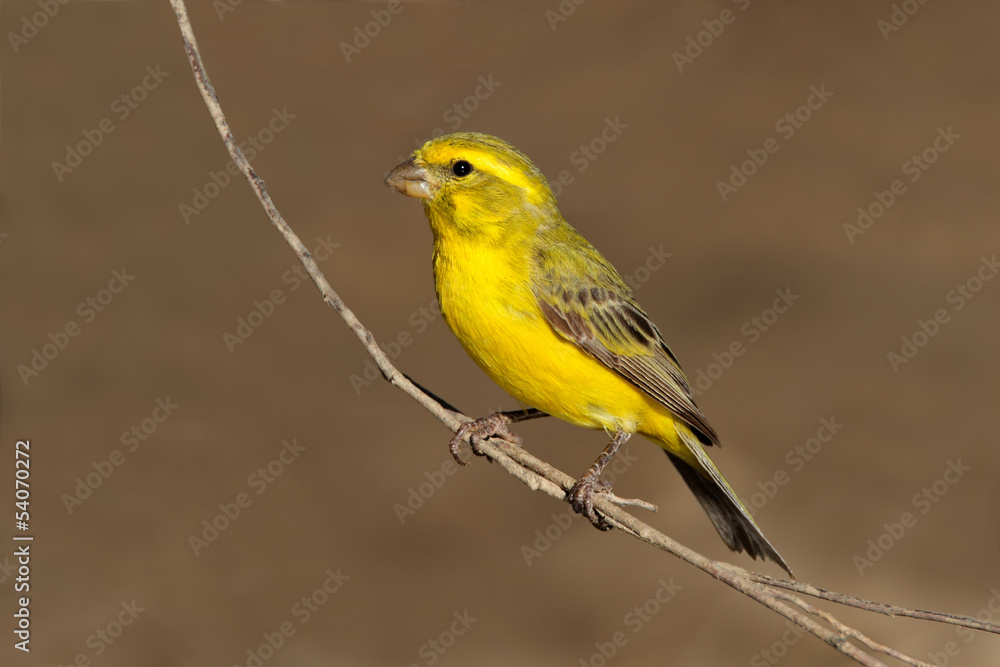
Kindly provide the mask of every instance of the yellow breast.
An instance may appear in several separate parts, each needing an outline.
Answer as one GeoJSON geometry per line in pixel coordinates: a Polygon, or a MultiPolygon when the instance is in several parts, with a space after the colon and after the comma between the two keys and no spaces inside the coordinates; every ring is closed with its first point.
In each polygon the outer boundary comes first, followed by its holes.
{"type": "Polygon", "coordinates": [[[513,251],[511,246],[500,247],[484,244],[452,243],[440,238],[435,245],[435,275],[438,297],[445,320],[468,353],[495,382],[523,403],[580,426],[610,430],[643,431],[643,422],[658,421],[659,406],[633,385],[554,331],[544,318],[531,289],[530,255],[513,251]]]}

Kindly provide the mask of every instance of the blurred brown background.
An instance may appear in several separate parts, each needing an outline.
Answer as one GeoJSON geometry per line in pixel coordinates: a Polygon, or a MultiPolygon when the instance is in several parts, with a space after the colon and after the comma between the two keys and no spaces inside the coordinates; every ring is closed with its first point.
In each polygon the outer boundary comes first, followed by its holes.
{"type": "MultiPolygon", "coordinates": [[[[524,150],[552,180],[567,172],[559,198],[564,215],[630,279],[691,377],[715,375],[698,400],[726,444],[712,455],[802,581],[899,605],[1000,617],[1000,455],[997,448],[1000,282],[989,262],[1000,250],[997,3],[904,3],[915,14],[886,34],[892,3],[556,3],[404,4],[271,3],[194,3],[190,10],[200,45],[236,137],[259,142],[252,161],[287,220],[310,247],[337,244],[320,266],[336,289],[384,345],[398,340],[398,366],[472,415],[518,406],[479,371],[432,312],[431,236],[419,205],[384,188],[383,175],[437,128],[493,132],[524,150]],[[863,234],[848,238],[847,225],[900,180],[893,203],[863,234]],[[771,139],[767,161],[723,200],[718,186],[771,139]],[[945,320],[904,365],[889,362],[940,308],[945,320]],[[799,297],[774,320],[776,289],[799,297]],[[719,360],[735,341],[745,350],[724,371],[719,360]],[[844,425],[829,439],[821,420],[844,425]]],[[[32,652],[14,651],[12,546],[4,546],[2,663],[23,665],[500,665],[602,665],[598,645],[625,636],[609,665],[842,665],[843,657],[811,637],[798,640],[778,617],[692,568],[622,535],[600,534],[482,460],[449,476],[446,429],[381,379],[365,385],[366,356],[351,332],[292,271],[297,264],[243,180],[223,177],[227,156],[195,86],[168,3],[70,3],[42,21],[42,2],[2,3],[2,209],[2,497],[12,504],[14,442],[31,439],[32,652]],[[267,318],[250,314],[277,289],[280,301],[267,318]],[[23,371],[45,349],[53,357],[36,376],[23,371]],[[239,317],[261,325],[238,344],[239,317]],[[662,581],[675,586],[669,603],[654,602],[662,581]]],[[[650,522],[706,555],[780,574],[777,568],[730,554],[663,454],[639,438],[616,489],[660,505],[650,522]]],[[[998,664],[1000,638],[844,610],[841,617],[919,658],[957,665],[998,664]]],[[[518,428],[532,451],[572,474],[582,473],[607,441],[604,435],[545,419],[518,428]]],[[[13,533],[12,506],[5,506],[0,535],[13,533]]]]}

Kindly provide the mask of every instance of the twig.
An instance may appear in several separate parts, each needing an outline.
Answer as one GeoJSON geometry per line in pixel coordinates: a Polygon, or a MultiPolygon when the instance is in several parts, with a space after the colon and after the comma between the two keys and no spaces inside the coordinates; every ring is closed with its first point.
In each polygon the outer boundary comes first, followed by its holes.
{"type": "MultiPolygon", "coordinates": [[[[603,494],[595,496],[595,506],[614,525],[628,534],[684,560],[776,612],[858,662],[869,667],[884,666],[882,662],[851,642],[850,637],[872,650],[901,660],[911,665],[927,665],[875,641],[839,621],[832,615],[785,591],[790,590],[844,604],[891,615],[904,615],[979,629],[1000,634],[1000,626],[980,622],[970,618],[908,609],[866,601],[794,582],[766,577],[733,565],[710,559],[682,545],[621,508],[618,504],[656,508],[643,501],[613,498],[603,494]],[[817,616],[832,627],[825,627],[809,616],[817,616]]],[[[284,220],[267,193],[263,181],[256,173],[235,141],[204,66],[183,0],[171,0],[196,82],[231,157],[246,177],[269,217],[299,259],[317,287],[324,301],[336,311],[359,339],[386,379],[420,404],[453,432],[470,419],[418,386],[396,368],[377,345],[374,338],[331,287],[301,241],[284,220]]],[[[576,480],[510,442],[493,439],[478,444],[481,451],[530,488],[563,501],[576,480]]]]}
{"type": "Polygon", "coordinates": [[[777,596],[799,606],[808,613],[821,617],[826,621],[843,636],[851,636],[856,638],[870,649],[883,653],[915,667],[934,667],[928,663],[911,658],[893,649],[862,635],[854,629],[847,626],[839,621],[826,611],[819,609],[797,597],[778,591],[777,596]]]}
{"type": "Polygon", "coordinates": [[[755,581],[780,588],[794,591],[847,606],[878,613],[891,617],[902,616],[965,627],[993,633],[1000,634],[1000,624],[981,621],[971,616],[955,615],[946,613],[905,608],[889,604],[870,601],[853,596],[816,587],[804,582],[784,580],[757,573],[750,572],[750,576],[755,581]]]}

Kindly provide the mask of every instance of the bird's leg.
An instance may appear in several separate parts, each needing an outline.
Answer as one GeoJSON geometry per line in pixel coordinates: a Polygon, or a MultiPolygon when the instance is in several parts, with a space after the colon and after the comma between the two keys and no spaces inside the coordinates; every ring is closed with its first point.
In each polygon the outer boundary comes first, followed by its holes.
{"type": "Polygon", "coordinates": [[[514,443],[520,445],[523,439],[508,429],[509,424],[536,418],[548,416],[548,414],[533,408],[523,410],[506,412],[498,412],[486,417],[467,422],[461,425],[449,445],[449,450],[456,461],[461,465],[469,465],[459,457],[459,448],[463,440],[468,437],[472,452],[479,457],[485,455],[479,448],[479,443],[491,437],[497,436],[514,443]]]}
{"type": "Polygon", "coordinates": [[[575,512],[582,514],[588,518],[594,526],[600,530],[609,530],[613,527],[603,516],[599,516],[594,509],[593,504],[594,494],[600,492],[610,492],[611,484],[600,479],[600,475],[615,455],[620,447],[630,438],[631,434],[618,429],[610,443],[586,472],[567,493],[567,498],[575,512]]]}

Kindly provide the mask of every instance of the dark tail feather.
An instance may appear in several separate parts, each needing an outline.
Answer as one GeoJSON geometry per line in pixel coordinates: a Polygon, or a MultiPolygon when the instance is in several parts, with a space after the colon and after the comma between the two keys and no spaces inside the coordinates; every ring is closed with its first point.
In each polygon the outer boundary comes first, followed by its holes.
{"type": "Polygon", "coordinates": [[[711,476],[707,476],[689,464],[665,449],[667,455],[710,518],[722,539],[733,552],[745,552],[754,559],[761,558],[779,564],[794,580],[794,575],[788,565],[764,536],[748,513],[719,475],[720,484],[711,476]]]}

